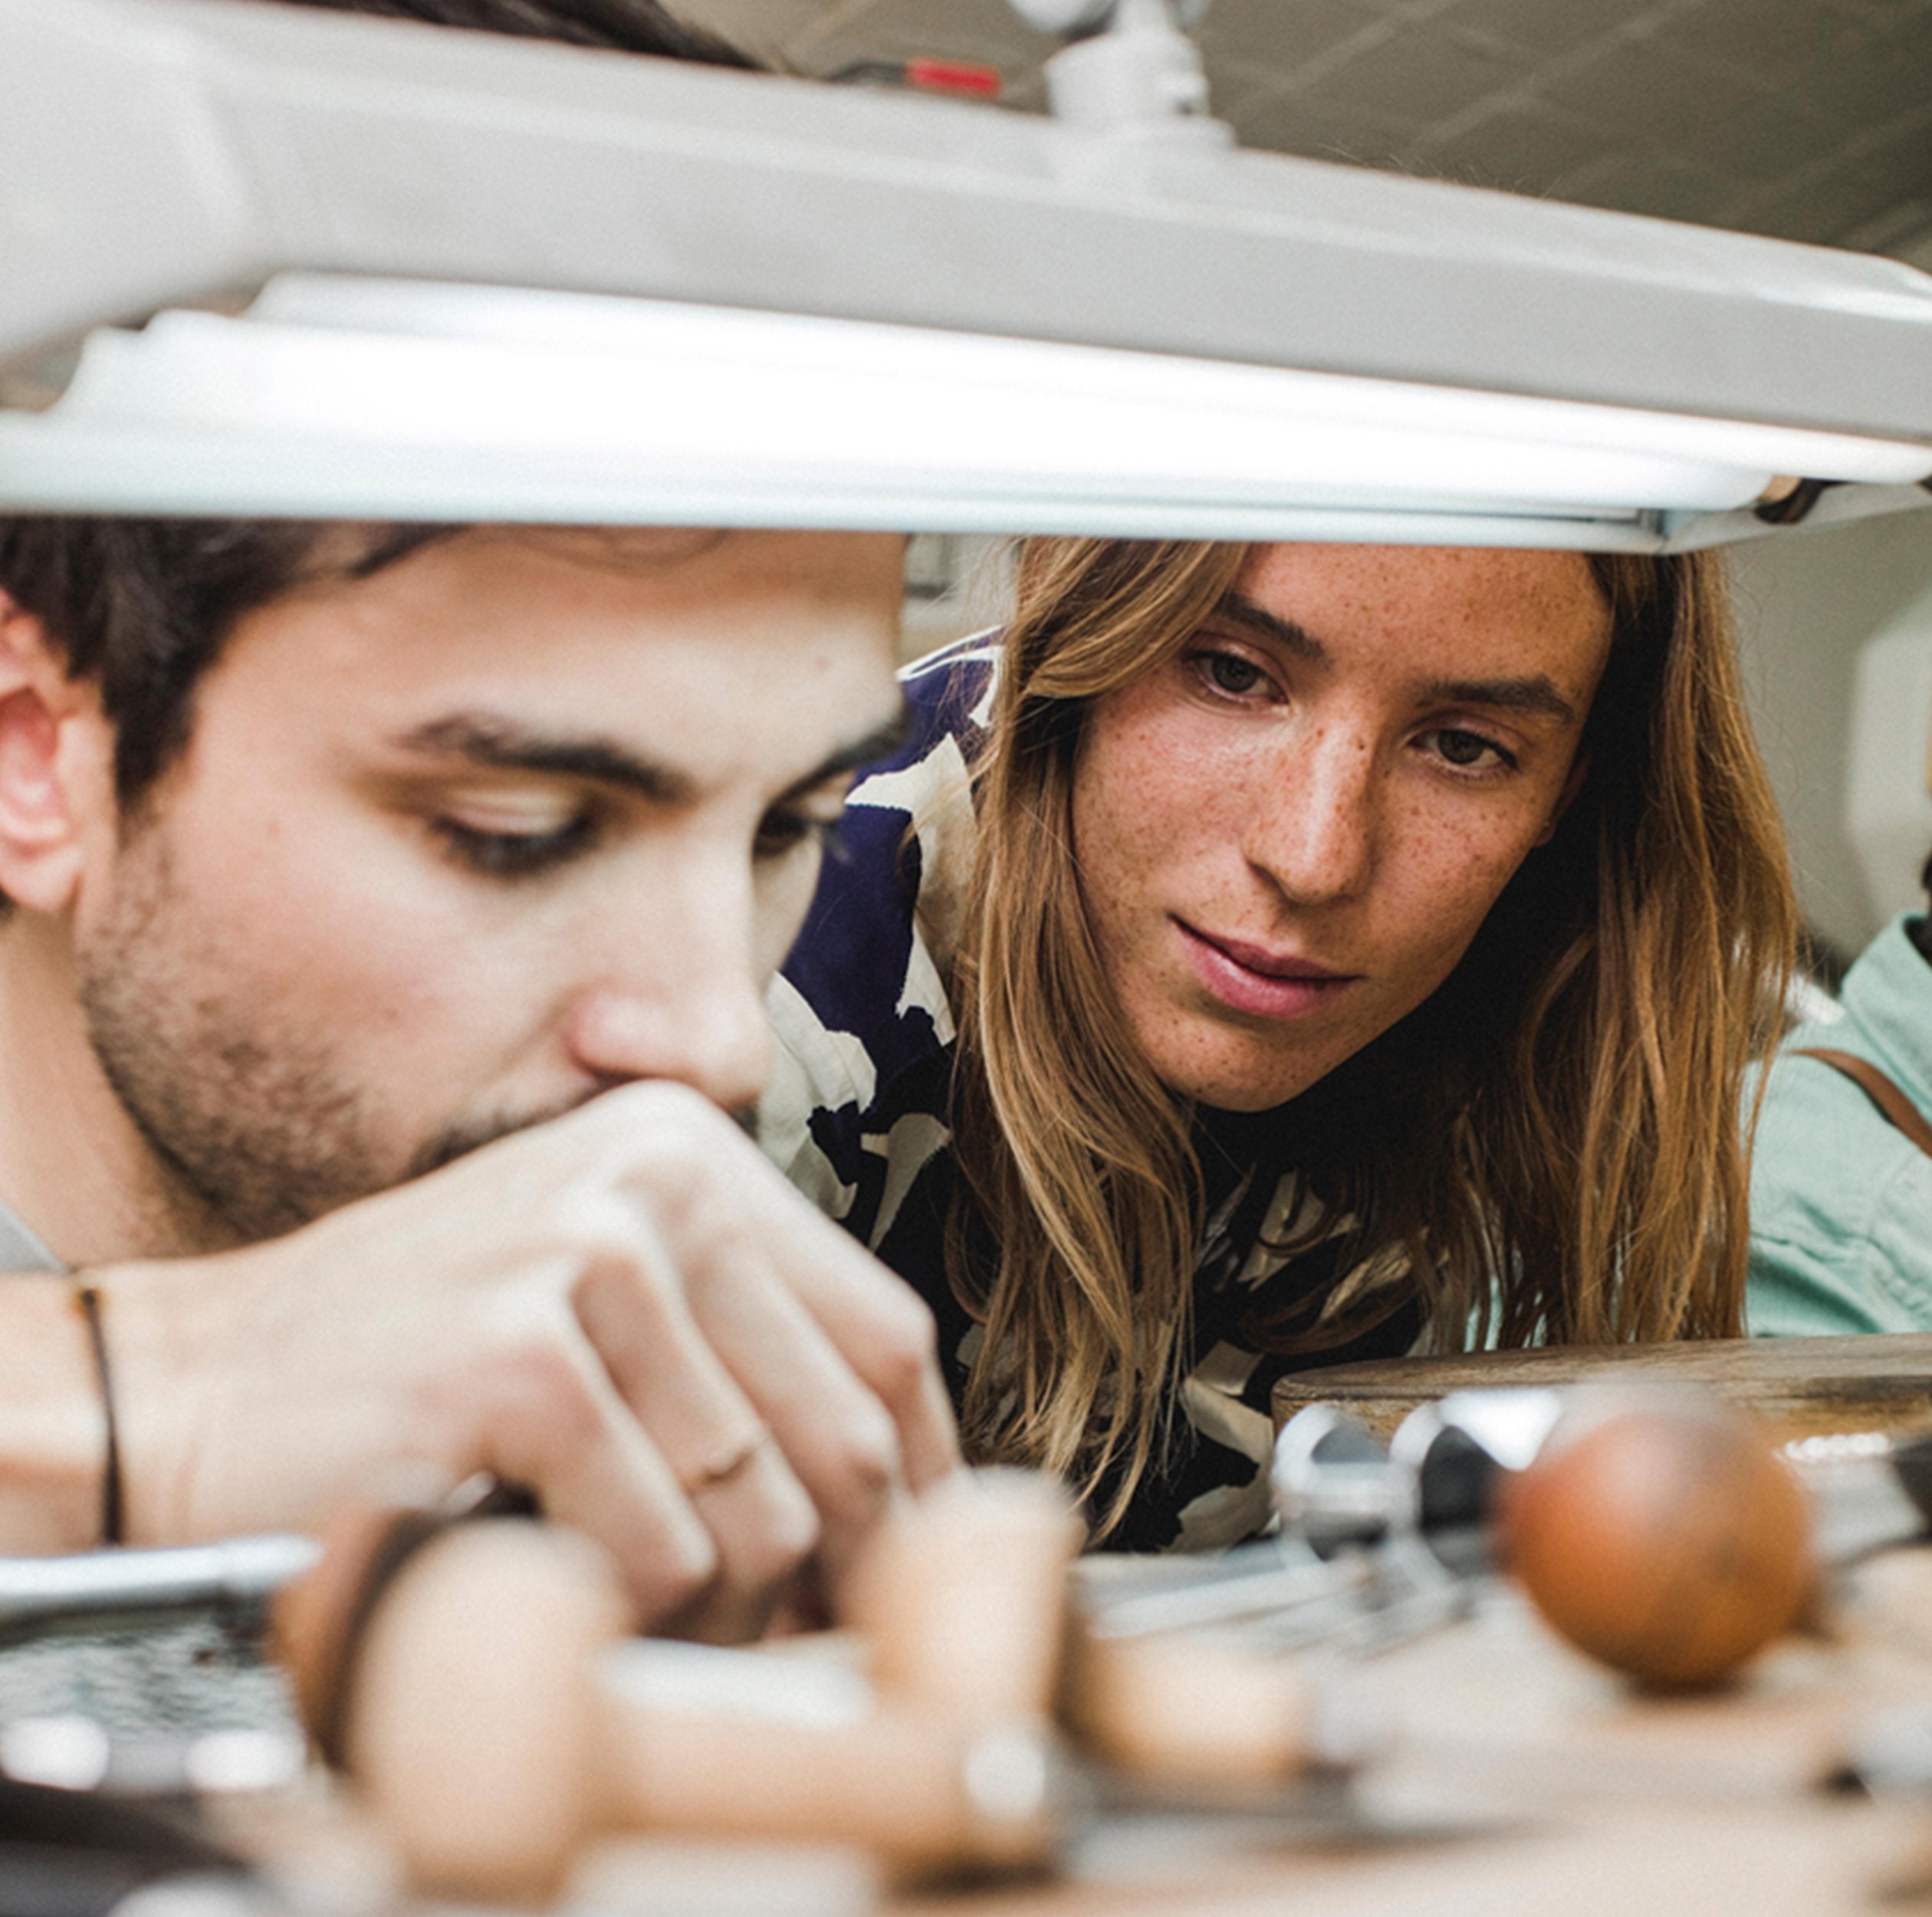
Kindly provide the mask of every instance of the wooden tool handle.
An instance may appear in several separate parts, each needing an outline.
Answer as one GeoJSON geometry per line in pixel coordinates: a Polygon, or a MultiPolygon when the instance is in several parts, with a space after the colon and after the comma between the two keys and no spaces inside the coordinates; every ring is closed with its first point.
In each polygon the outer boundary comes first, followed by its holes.
{"type": "Polygon", "coordinates": [[[606,1828],[842,1843],[866,1847],[902,1869],[1012,1866],[1043,1862],[1055,1838],[1054,1785],[1046,1738],[1027,1728],[968,1728],[887,1708],[851,1724],[826,1726],[740,1716],[662,1713],[608,1695],[599,1700],[597,1821],[606,1828]]]}
{"type": "Polygon", "coordinates": [[[344,1539],[348,1557],[288,1613],[314,1664],[340,1651],[335,1683],[304,1685],[310,1700],[343,1694],[339,1750],[419,1890],[467,1897],[527,1899],[554,1894],[583,1840],[601,1832],[644,1831],[839,1841],[866,1846],[904,1871],[1036,1865],[1054,1842],[1058,1785],[1043,1721],[1003,1727],[887,1703],[859,1672],[755,1652],[629,1640],[626,1603],[608,1557],[580,1536],[527,1521],[492,1520],[432,1531],[371,1590],[363,1573],[389,1564],[383,1525],[361,1526],[344,1539]],[[699,1680],[672,1694],[623,1677],[622,1659],[655,1652],[697,1659],[699,1680]]]}
{"type": "Polygon", "coordinates": [[[1046,1475],[1013,1469],[967,1473],[906,1505],[887,1524],[851,1581],[850,1620],[871,1643],[874,1675],[882,1693],[967,1721],[1003,1722],[1045,1715],[1050,1706],[1062,1652],[1070,1567],[1081,1546],[1082,1529],[1064,1489],[1046,1475]]]}
{"type": "Polygon", "coordinates": [[[1293,1776],[1316,1761],[1313,1703],[1306,1678],[1292,1661],[1212,1636],[1181,1632],[1114,1636],[1084,1632],[1075,1635],[1065,1706],[1070,1725],[1081,1743],[1096,1756],[1136,1774],[1208,1784],[1254,1784],[1293,1776]]]}

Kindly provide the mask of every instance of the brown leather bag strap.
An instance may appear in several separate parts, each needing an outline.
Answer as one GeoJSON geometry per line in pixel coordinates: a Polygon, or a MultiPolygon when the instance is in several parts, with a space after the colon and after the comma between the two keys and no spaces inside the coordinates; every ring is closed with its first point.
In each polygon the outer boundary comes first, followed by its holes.
{"type": "Polygon", "coordinates": [[[1794,1055],[1815,1058],[1835,1069],[1858,1084],[1885,1118],[1923,1152],[1932,1156],[1932,1125],[1896,1083],[1875,1064],[1858,1055],[1829,1048],[1800,1048],[1794,1055]]]}

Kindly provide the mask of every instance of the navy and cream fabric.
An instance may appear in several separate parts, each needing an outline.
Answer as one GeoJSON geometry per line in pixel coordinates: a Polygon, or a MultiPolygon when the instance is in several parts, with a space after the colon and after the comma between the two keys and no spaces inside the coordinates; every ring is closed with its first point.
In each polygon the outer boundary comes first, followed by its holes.
{"type": "MultiPolygon", "coordinates": [[[[938,1316],[942,1359],[957,1398],[974,1361],[981,1333],[946,1284],[942,1246],[955,1177],[948,1120],[955,1034],[947,975],[975,840],[970,766],[984,725],[999,656],[993,639],[963,640],[909,667],[903,676],[913,725],[906,745],[859,781],[848,807],[842,850],[830,856],[807,924],[768,1003],[778,1041],[772,1085],[761,1109],[760,1142],[797,1185],[915,1286],[938,1316]]],[[[1313,1356],[1267,1353],[1256,1323],[1338,1287],[1336,1247],[1320,1245],[1290,1260],[1270,1247],[1302,1224],[1303,1192],[1273,1139],[1271,1115],[1211,1114],[1196,1129],[1209,1223],[1197,1264],[1193,1333],[1173,1441],[1137,1491],[1126,1524],[1109,1542],[1132,1550],[1218,1547],[1253,1534],[1267,1524],[1270,1388],[1286,1370],[1405,1351],[1418,1327],[1402,1314],[1365,1337],[1313,1356]]],[[[1387,1274],[1348,1273],[1350,1290],[1387,1274]]]]}

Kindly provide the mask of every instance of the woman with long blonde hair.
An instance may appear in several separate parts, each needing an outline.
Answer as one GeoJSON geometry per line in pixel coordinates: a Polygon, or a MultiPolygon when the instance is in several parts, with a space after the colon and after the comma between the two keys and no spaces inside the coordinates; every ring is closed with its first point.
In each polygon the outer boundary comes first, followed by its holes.
{"type": "Polygon", "coordinates": [[[1083,1494],[1097,1537],[1138,1548],[1227,1543],[1265,1520],[1269,1390],[1286,1370],[1412,1349],[1726,1336],[1740,1330],[1746,1253],[1746,1140],[1737,1119],[1745,1067],[1775,1036],[1795,926],[1780,827],[1745,717],[1723,575],[1709,557],[1052,539],[1024,546],[1011,624],[910,669],[911,743],[859,784],[810,919],[772,1000],[782,1056],[762,1135],[795,1180],[899,1269],[935,1307],[970,1455],[1060,1471],[1083,1494]]]}

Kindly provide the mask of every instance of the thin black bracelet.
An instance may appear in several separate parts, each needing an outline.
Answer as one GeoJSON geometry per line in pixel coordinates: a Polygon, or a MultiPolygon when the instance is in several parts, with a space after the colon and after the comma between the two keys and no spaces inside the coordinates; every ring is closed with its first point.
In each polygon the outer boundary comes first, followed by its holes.
{"type": "Polygon", "coordinates": [[[101,1495],[100,1543],[106,1546],[119,1546],[124,1543],[123,1493],[115,1396],[102,1319],[102,1299],[97,1287],[82,1282],[76,1286],[74,1296],[87,1330],[97,1376],[104,1423],[104,1439],[101,1495]]]}

